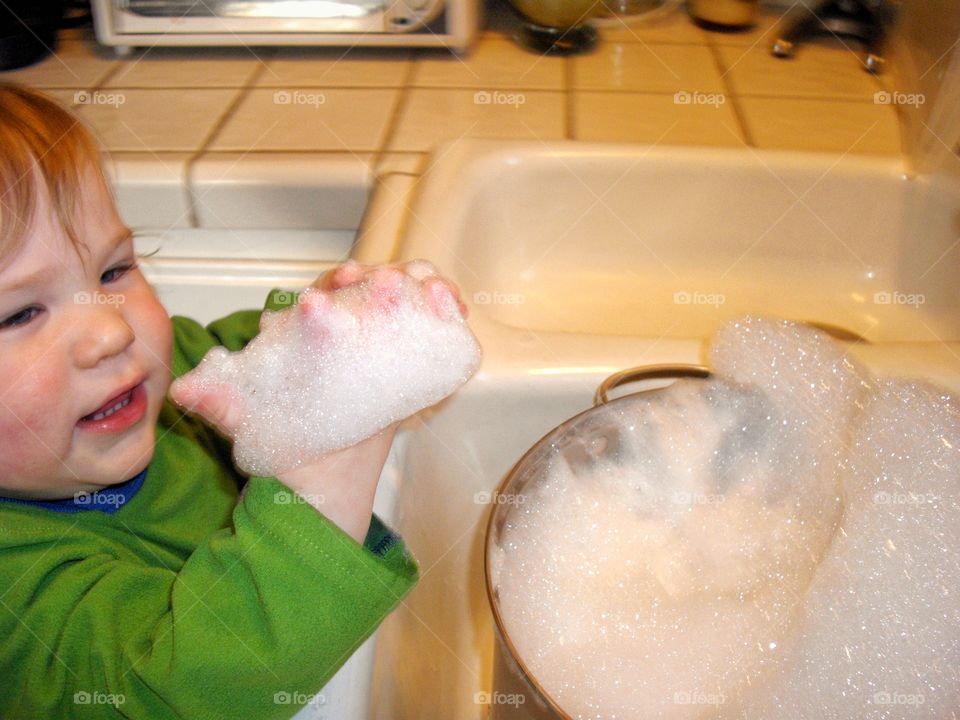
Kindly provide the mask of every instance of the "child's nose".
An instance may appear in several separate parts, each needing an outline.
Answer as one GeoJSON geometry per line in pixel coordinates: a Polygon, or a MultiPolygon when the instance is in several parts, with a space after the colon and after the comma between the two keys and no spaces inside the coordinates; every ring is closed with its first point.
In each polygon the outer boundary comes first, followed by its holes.
{"type": "Polygon", "coordinates": [[[126,321],[119,307],[104,303],[82,308],[81,319],[76,326],[77,338],[75,345],[75,354],[78,365],[84,368],[94,367],[103,360],[117,355],[127,348],[135,339],[135,334],[126,321]]]}

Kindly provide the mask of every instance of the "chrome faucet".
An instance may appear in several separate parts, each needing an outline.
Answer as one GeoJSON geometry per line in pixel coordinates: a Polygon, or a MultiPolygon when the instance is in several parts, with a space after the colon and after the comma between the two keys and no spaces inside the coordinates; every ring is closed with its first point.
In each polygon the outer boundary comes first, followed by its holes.
{"type": "Polygon", "coordinates": [[[885,0],[821,0],[809,6],[804,2],[786,14],[777,27],[775,39],[771,49],[773,55],[783,58],[792,57],[797,43],[807,36],[826,33],[854,38],[863,44],[865,53],[863,64],[867,71],[876,74],[880,72],[884,63],[883,50],[888,21],[889,8],[885,0]]]}

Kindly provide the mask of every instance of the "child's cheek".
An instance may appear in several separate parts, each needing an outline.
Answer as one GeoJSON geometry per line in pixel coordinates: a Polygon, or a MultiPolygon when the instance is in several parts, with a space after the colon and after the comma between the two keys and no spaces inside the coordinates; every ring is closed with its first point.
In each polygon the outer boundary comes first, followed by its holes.
{"type": "Polygon", "coordinates": [[[69,421],[73,413],[69,405],[70,390],[64,379],[65,373],[44,373],[34,370],[29,370],[21,375],[15,389],[4,398],[4,414],[11,416],[6,424],[12,432],[19,428],[19,433],[35,440],[53,436],[53,431],[57,426],[69,421]]]}
{"type": "Polygon", "coordinates": [[[148,293],[141,297],[137,305],[137,314],[136,321],[139,326],[136,330],[139,341],[149,349],[146,360],[154,365],[153,374],[161,398],[165,397],[172,379],[171,371],[173,338],[173,326],[165,309],[150,289],[148,293]]]}
{"type": "Polygon", "coordinates": [[[158,302],[154,302],[152,322],[154,330],[153,334],[154,340],[153,349],[159,359],[167,370],[167,383],[170,379],[169,369],[172,361],[173,327],[165,308],[158,302]]]}
{"type": "Polygon", "coordinates": [[[16,452],[2,458],[4,479],[28,476],[59,463],[57,455],[72,434],[72,427],[68,430],[62,425],[65,415],[55,408],[35,402],[36,398],[42,398],[43,394],[24,395],[18,392],[13,398],[9,394],[0,408],[0,447],[16,448],[16,452]],[[58,435],[57,430],[62,428],[63,432],[58,435]]]}

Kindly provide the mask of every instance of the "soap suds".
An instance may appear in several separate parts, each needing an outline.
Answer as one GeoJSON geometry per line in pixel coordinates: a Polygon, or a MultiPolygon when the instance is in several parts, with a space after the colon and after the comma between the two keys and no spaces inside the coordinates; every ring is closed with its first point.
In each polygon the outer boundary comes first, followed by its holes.
{"type": "Polygon", "coordinates": [[[743,717],[775,717],[782,720],[808,718],[815,707],[817,718],[954,718],[960,707],[960,505],[960,408],[936,388],[902,381],[882,382],[864,410],[844,479],[846,509],[841,527],[810,586],[802,614],[785,641],[769,682],[745,696],[740,709],[743,717]]]}
{"type": "Polygon", "coordinates": [[[828,337],[805,326],[773,319],[745,318],[723,328],[712,342],[710,360],[714,376],[708,381],[679,380],[667,389],[623,400],[590,414],[571,435],[557,439],[541,476],[525,485],[523,502],[514,503],[490,561],[505,626],[526,665],[557,702],[574,718],[817,718],[905,717],[900,699],[927,687],[929,717],[950,717],[945,708],[957,707],[959,546],[956,490],[960,469],[956,405],[934,392],[899,383],[876,384],[828,337]],[[895,498],[937,498],[922,506],[878,502],[881,491],[895,498]]]}
{"type": "Polygon", "coordinates": [[[210,350],[198,367],[173,383],[173,398],[196,398],[206,393],[227,393],[244,409],[233,435],[236,466],[252,475],[274,475],[354,444],[446,397],[468,380],[479,366],[481,348],[458,310],[456,298],[438,278],[431,263],[416,260],[400,268],[383,266],[355,283],[330,291],[312,287],[300,294],[297,304],[282,311],[263,312],[260,333],[242,351],[232,353],[221,347],[210,350]]]}

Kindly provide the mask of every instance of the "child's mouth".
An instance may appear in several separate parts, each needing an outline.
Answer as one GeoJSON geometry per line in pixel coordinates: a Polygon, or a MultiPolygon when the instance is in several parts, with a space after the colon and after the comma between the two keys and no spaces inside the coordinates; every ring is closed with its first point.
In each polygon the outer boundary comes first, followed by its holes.
{"type": "MultiPolygon", "coordinates": [[[[89,415],[85,416],[80,420],[99,420],[108,417],[117,411],[128,405],[132,397],[132,390],[131,390],[121,396],[118,402],[110,407],[96,411],[89,415]]],[[[108,404],[113,402],[111,399],[108,404]]]]}
{"type": "Polygon", "coordinates": [[[132,388],[112,398],[91,413],[82,417],[77,423],[80,428],[97,432],[114,432],[125,429],[136,423],[143,415],[146,409],[146,394],[142,381],[132,388]]]}

